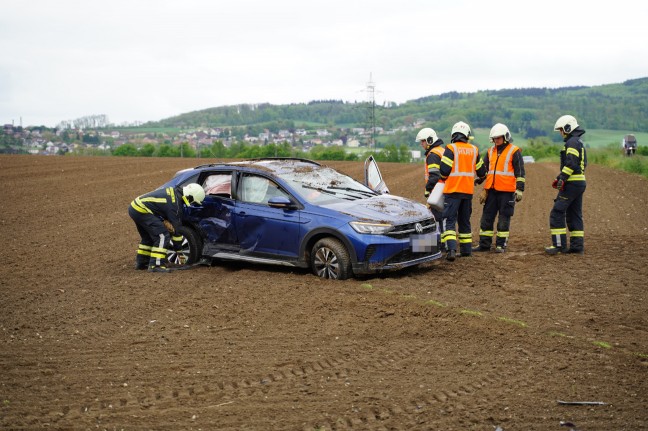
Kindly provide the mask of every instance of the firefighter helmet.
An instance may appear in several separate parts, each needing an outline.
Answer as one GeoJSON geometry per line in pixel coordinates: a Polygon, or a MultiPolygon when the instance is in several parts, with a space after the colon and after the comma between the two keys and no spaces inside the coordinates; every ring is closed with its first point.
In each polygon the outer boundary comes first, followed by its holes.
{"type": "Polygon", "coordinates": [[[427,146],[431,145],[438,140],[438,137],[435,131],[431,128],[422,128],[418,133],[416,137],[416,142],[419,143],[424,140],[427,142],[427,146]]]}
{"type": "Polygon", "coordinates": [[[555,131],[560,131],[561,128],[565,134],[569,134],[575,129],[579,126],[577,122],[576,118],[570,115],[562,115],[556,122],[554,128],[555,131]]]}
{"type": "Polygon", "coordinates": [[[512,142],[512,138],[509,130],[507,126],[501,123],[496,123],[492,128],[489,136],[491,144],[494,142],[494,138],[500,137],[504,137],[504,142],[507,143],[512,142]]]}
{"type": "Polygon", "coordinates": [[[451,136],[455,136],[455,133],[459,133],[463,134],[468,139],[471,135],[471,130],[469,125],[464,122],[460,121],[453,125],[451,132],[451,136]]]}
{"type": "Polygon", "coordinates": [[[190,183],[182,188],[184,196],[188,199],[190,203],[194,203],[201,204],[205,197],[205,193],[203,187],[196,183],[190,183]]]}

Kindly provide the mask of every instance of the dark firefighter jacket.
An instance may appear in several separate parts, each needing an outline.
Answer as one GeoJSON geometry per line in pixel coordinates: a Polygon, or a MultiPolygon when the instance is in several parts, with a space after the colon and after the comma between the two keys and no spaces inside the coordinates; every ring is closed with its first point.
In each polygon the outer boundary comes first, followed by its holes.
{"type": "Polygon", "coordinates": [[[580,137],[585,133],[584,129],[577,127],[563,140],[565,141],[564,148],[560,154],[560,163],[561,171],[558,178],[567,181],[581,181],[585,182],[585,169],[587,165],[587,159],[585,147],[580,137]]]}
{"type": "Polygon", "coordinates": [[[182,205],[184,197],[182,192],[179,188],[167,187],[149,192],[136,198],[131,202],[131,206],[137,211],[144,214],[148,213],[159,217],[170,222],[176,230],[181,226],[181,217],[182,205]]]}
{"type": "Polygon", "coordinates": [[[444,142],[440,139],[438,139],[426,150],[425,155],[426,159],[425,172],[426,184],[425,189],[427,193],[431,192],[440,178],[440,165],[444,150],[442,146],[444,142]]]}

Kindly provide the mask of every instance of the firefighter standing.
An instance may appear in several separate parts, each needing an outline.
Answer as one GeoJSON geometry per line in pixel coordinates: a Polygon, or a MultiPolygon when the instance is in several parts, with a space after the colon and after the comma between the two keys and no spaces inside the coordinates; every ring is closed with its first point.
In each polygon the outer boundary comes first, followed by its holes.
{"type": "MultiPolygon", "coordinates": [[[[510,221],[514,213],[515,203],[521,201],[525,186],[525,175],[524,164],[520,148],[512,144],[513,140],[508,128],[504,124],[498,123],[493,126],[490,132],[490,140],[494,145],[488,150],[484,159],[484,164],[488,169],[484,185],[484,190],[480,196],[480,202],[484,207],[480,223],[480,238],[479,245],[472,251],[490,251],[494,234],[493,229],[495,219],[498,215],[496,243],[495,251],[499,253],[504,252],[507,246],[509,237],[510,221]]],[[[484,179],[477,179],[477,184],[481,183],[484,179]]]]}
{"type": "Polygon", "coordinates": [[[486,169],[480,156],[478,148],[468,142],[471,135],[471,131],[469,125],[463,122],[458,122],[453,127],[451,133],[451,143],[446,146],[441,162],[440,169],[441,179],[445,181],[444,192],[444,208],[442,216],[442,240],[445,244],[447,251],[446,260],[455,261],[458,237],[460,256],[471,256],[472,246],[472,237],[470,220],[472,212],[472,202],[475,174],[480,178],[486,176],[486,169]],[[458,236],[455,228],[458,223],[458,236]]]}
{"type": "Polygon", "coordinates": [[[552,255],[563,253],[584,254],[584,228],[582,211],[583,197],[586,188],[585,171],[587,164],[586,151],[581,137],[586,131],[578,125],[576,118],[570,115],[563,115],[555,123],[554,130],[560,132],[565,143],[560,155],[560,164],[561,172],[553,182],[551,186],[559,190],[550,214],[550,226],[552,245],[544,248],[547,254],[552,255]],[[568,247],[567,238],[567,228],[570,232],[570,242],[568,247]]]}
{"type": "Polygon", "coordinates": [[[151,272],[168,272],[172,269],[167,268],[167,248],[179,249],[184,241],[184,237],[178,233],[178,228],[181,224],[182,205],[201,204],[205,196],[202,186],[192,183],[182,187],[171,187],[161,188],[135,198],[131,203],[128,210],[130,216],[135,223],[141,238],[136,258],[135,269],[140,270],[147,270],[151,272]],[[164,222],[167,221],[172,225],[173,233],[172,237],[164,222]]]}
{"type": "MultiPolygon", "coordinates": [[[[444,153],[443,140],[438,137],[435,131],[431,128],[423,128],[418,133],[416,139],[420,144],[425,153],[425,178],[426,182],[424,195],[427,198],[440,178],[440,163],[444,153]]],[[[441,221],[442,212],[432,207],[429,207],[437,222],[441,221]]]]}

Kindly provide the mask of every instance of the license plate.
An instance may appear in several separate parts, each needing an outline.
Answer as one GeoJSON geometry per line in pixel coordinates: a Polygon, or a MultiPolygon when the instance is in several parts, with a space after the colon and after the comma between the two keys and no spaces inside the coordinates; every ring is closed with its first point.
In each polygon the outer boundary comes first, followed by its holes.
{"type": "Polygon", "coordinates": [[[412,251],[416,253],[427,252],[431,252],[436,245],[437,239],[435,234],[430,233],[428,234],[415,234],[410,236],[410,244],[412,251]]]}

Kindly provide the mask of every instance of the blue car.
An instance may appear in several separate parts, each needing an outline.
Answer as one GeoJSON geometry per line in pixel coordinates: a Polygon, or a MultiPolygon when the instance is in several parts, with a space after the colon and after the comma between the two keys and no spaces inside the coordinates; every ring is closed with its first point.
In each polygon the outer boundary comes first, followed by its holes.
{"type": "Polygon", "coordinates": [[[203,186],[206,196],[201,206],[186,206],[180,230],[185,239],[180,251],[169,251],[169,261],[179,265],[210,264],[214,261],[237,261],[307,268],[321,278],[340,279],[409,267],[441,258],[439,225],[424,204],[389,194],[374,158],[370,157],[365,163],[365,185],[327,166],[309,160],[293,158],[270,158],[204,165],[180,171],[162,187],[181,186],[194,182],[203,186]]]}

